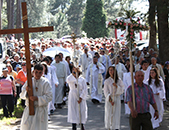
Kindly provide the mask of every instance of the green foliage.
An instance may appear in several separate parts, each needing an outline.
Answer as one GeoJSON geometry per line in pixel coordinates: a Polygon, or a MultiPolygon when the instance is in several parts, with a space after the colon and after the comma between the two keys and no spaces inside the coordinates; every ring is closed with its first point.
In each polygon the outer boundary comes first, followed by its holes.
{"type": "Polygon", "coordinates": [[[79,34],[81,33],[81,29],[80,29],[82,25],[82,21],[83,13],[82,13],[84,9],[85,5],[84,0],[72,0],[71,4],[67,12],[68,16],[68,24],[70,25],[72,32],[76,33],[74,34],[79,34]]]}
{"type": "Polygon", "coordinates": [[[101,0],[87,0],[86,10],[85,11],[82,24],[82,30],[86,32],[87,33],[87,37],[91,37],[94,38],[108,36],[108,29],[106,27],[106,16],[105,12],[103,8],[103,1],[101,0]]]}

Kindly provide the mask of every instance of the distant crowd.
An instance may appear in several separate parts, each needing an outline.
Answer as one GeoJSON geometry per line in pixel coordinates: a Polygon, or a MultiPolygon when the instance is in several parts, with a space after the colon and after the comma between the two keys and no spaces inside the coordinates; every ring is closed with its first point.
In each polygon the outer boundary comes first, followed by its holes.
{"type": "MultiPolygon", "coordinates": [[[[124,90],[119,98],[122,102],[126,100],[126,93],[128,88],[131,84],[130,67],[129,48],[125,45],[125,41],[119,41],[113,38],[98,38],[94,39],[90,38],[85,38],[76,42],[75,45],[75,52],[74,49],[74,45],[71,39],[47,39],[41,38],[40,40],[36,39],[30,41],[30,53],[32,69],[37,63],[43,65],[43,77],[47,78],[51,85],[53,98],[52,99],[48,106],[48,118],[50,121],[50,116],[56,108],[62,108],[66,103],[70,89],[68,82],[71,82],[66,78],[75,72],[73,70],[74,67],[79,68],[78,72],[80,72],[85,81],[87,85],[90,85],[90,93],[92,102],[95,104],[101,103],[103,97],[102,94],[102,88],[106,84],[103,82],[107,79],[106,75],[111,66],[114,66],[116,68],[118,76],[121,80],[124,86],[124,90]],[[64,52],[60,52],[52,57],[43,54],[47,49],[54,47],[60,47],[65,49],[69,51],[71,55],[64,55],[64,52]],[[100,71],[94,71],[98,69],[100,71]]],[[[156,102],[160,113],[158,114],[161,116],[158,123],[160,123],[162,120],[164,110],[162,101],[169,99],[169,61],[162,62],[158,56],[158,51],[156,51],[152,48],[144,47],[141,51],[137,47],[135,43],[132,51],[133,67],[134,73],[141,70],[144,74],[144,78],[143,83],[156,88],[161,87],[160,89],[163,93],[160,98],[162,102],[156,102]],[[154,73],[155,72],[159,80],[155,80],[154,87],[150,79],[154,78],[151,74],[152,69],[155,69],[154,73]]],[[[13,109],[15,104],[17,107],[17,101],[22,90],[22,86],[24,85],[27,80],[27,75],[26,62],[25,51],[26,49],[22,38],[16,40],[14,34],[8,39],[6,36],[7,48],[7,53],[3,62],[7,67],[2,69],[3,73],[0,79],[3,79],[9,76],[13,85],[12,89],[13,93],[11,93],[8,99],[6,98],[1,97],[4,115],[7,117],[12,116],[13,109]],[[9,109],[5,106],[8,104],[9,109]]],[[[126,105],[125,112],[126,114],[130,114],[130,110],[126,105]]],[[[22,106],[25,107],[25,100],[22,99],[22,106]]],[[[104,96],[107,97],[107,90],[104,90],[104,96]]],[[[152,88],[154,94],[156,94],[157,89],[152,88]]],[[[155,128],[160,126],[156,126],[152,126],[155,128]]],[[[118,127],[115,129],[119,129],[118,127]]]]}

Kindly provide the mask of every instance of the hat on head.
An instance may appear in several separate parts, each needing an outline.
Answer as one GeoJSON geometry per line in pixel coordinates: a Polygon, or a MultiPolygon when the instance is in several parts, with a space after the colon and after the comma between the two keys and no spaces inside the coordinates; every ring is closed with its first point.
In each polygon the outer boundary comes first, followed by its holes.
{"type": "Polygon", "coordinates": [[[19,68],[21,69],[22,68],[20,64],[17,64],[16,67],[16,69],[19,68]]]}
{"type": "Polygon", "coordinates": [[[169,61],[167,61],[166,60],[165,65],[168,65],[169,63],[169,61]]]}
{"type": "Polygon", "coordinates": [[[7,71],[8,71],[7,67],[4,67],[2,70],[2,72],[7,71]]]}

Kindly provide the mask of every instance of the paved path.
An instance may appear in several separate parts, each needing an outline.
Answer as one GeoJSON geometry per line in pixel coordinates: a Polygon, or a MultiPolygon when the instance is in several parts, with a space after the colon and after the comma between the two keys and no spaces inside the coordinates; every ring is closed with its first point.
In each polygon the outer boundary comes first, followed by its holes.
{"type": "MultiPolygon", "coordinates": [[[[88,119],[86,124],[85,125],[86,130],[106,130],[104,126],[104,99],[101,104],[97,105],[93,104],[90,99],[89,96],[87,102],[88,108],[88,119]]],[[[51,117],[51,121],[49,121],[49,125],[48,126],[49,130],[71,130],[71,124],[69,123],[67,123],[67,105],[62,109],[57,109],[51,117]]],[[[121,108],[121,130],[129,130],[129,123],[128,119],[130,119],[124,115],[124,103],[123,103],[121,108]]],[[[164,115],[164,119],[162,123],[162,126],[156,130],[169,130],[169,112],[167,111],[165,111],[164,115]]],[[[79,126],[78,127],[79,129],[79,126]]]]}
{"type": "MultiPolygon", "coordinates": [[[[106,130],[104,126],[104,97],[101,104],[96,105],[92,103],[89,96],[88,96],[87,100],[88,112],[88,119],[86,124],[85,125],[86,130],[106,130]]],[[[61,109],[56,109],[56,110],[51,117],[51,121],[48,122],[48,129],[51,130],[71,130],[72,127],[70,123],[67,122],[67,105],[66,105],[61,109]]],[[[129,127],[129,118],[125,115],[124,114],[124,103],[122,103],[121,108],[121,124],[120,122],[121,129],[119,130],[130,130],[129,127]]],[[[169,111],[165,111],[163,121],[161,125],[157,130],[169,130],[169,111]]],[[[19,126],[20,128],[19,124],[18,126],[15,126],[12,130],[19,130],[19,126]]],[[[78,125],[78,130],[80,130],[79,127],[78,125]]],[[[10,130],[11,130],[11,128],[9,129],[10,130]]]]}

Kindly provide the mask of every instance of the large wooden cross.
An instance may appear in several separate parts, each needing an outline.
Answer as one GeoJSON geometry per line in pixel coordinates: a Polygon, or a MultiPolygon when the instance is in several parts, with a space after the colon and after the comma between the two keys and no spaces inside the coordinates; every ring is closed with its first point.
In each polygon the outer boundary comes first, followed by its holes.
{"type": "MultiPolygon", "coordinates": [[[[25,49],[26,62],[27,72],[27,78],[28,86],[29,86],[31,91],[28,94],[29,98],[31,96],[33,96],[32,80],[31,69],[30,54],[29,37],[29,33],[37,32],[52,31],[53,31],[53,27],[52,26],[50,27],[39,27],[29,28],[28,26],[28,22],[27,9],[26,2],[23,2],[22,5],[22,16],[23,24],[23,28],[17,29],[12,29],[0,30],[0,34],[11,34],[24,33],[25,49]]],[[[29,99],[29,115],[34,115],[34,102],[29,99]]]]}

